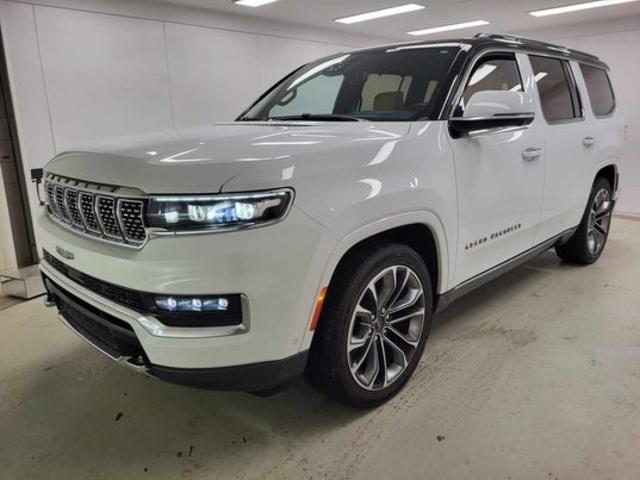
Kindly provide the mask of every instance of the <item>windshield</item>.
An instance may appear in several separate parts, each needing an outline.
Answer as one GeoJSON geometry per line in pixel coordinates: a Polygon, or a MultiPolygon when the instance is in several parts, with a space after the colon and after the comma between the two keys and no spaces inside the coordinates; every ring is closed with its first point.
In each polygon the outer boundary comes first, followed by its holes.
{"type": "Polygon", "coordinates": [[[385,51],[374,51],[340,55],[308,64],[283,80],[243,115],[240,120],[305,120],[350,121],[364,120],[379,121],[407,121],[422,118],[432,119],[435,114],[433,101],[443,87],[446,75],[456,55],[460,49],[456,46],[421,46],[394,47],[385,51]]]}

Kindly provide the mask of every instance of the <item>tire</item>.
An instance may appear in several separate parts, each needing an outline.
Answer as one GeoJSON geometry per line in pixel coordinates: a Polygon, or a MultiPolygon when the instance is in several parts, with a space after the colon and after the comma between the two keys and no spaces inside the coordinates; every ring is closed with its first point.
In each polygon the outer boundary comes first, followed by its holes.
{"type": "Polygon", "coordinates": [[[308,368],[309,377],[314,385],[338,401],[359,408],[375,407],[387,401],[397,393],[411,376],[421,358],[430,329],[433,307],[433,297],[429,272],[423,260],[414,250],[403,244],[390,243],[363,247],[352,254],[342,262],[332,280],[320,321],[312,343],[308,368]]]}
{"type": "Polygon", "coordinates": [[[573,263],[585,265],[594,263],[601,256],[608,238],[613,207],[613,194],[611,184],[605,178],[597,178],[592,188],[587,206],[578,229],[567,242],[556,247],[556,252],[561,259],[573,263]]]}

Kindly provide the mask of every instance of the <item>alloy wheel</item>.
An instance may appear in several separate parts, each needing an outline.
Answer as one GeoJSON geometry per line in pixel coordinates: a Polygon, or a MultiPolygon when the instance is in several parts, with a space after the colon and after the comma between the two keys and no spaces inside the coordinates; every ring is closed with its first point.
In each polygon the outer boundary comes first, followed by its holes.
{"type": "Polygon", "coordinates": [[[611,210],[612,204],[609,190],[603,188],[597,192],[593,201],[590,212],[587,236],[587,247],[591,255],[596,255],[601,252],[606,241],[608,231],[610,226],[611,216],[611,210]]]}
{"type": "Polygon", "coordinates": [[[382,390],[396,381],[406,369],[412,360],[420,341],[425,321],[425,298],[422,283],[416,273],[407,266],[395,265],[384,269],[371,280],[361,294],[350,322],[347,350],[350,371],[353,378],[362,388],[372,391],[382,390]]]}

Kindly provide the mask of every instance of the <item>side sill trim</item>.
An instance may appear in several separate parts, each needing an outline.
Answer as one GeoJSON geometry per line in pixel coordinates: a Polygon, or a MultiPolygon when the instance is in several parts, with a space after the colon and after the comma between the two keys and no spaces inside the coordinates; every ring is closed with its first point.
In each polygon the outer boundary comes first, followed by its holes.
{"type": "Polygon", "coordinates": [[[554,246],[568,240],[578,228],[578,226],[569,229],[507,260],[502,263],[463,282],[452,289],[441,294],[438,298],[435,313],[440,312],[453,302],[463,296],[481,286],[495,279],[505,273],[517,267],[523,263],[535,257],[554,246]]]}

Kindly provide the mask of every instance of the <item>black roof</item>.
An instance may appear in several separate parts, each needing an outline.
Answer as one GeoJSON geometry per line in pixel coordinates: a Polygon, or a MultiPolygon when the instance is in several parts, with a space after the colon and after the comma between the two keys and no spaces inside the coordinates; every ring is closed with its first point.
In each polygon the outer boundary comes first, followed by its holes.
{"type": "Polygon", "coordinates": [[[374,51],[398,47],[403,47],[415,45],[444,44],[465,44],[470,45],[472,50],[477,51],[483,50],[488,48],[497,47],[512,49],[515,51],[522,50],[556,56],[597,65],[605,68],[609,67],[595,55],[562,46],[531,39],[519,37],[514,35],[502,34],[481,33],[473,37],[433,40],[435,41],[418,41],[367,48],[358,51],[374,51]]]}

